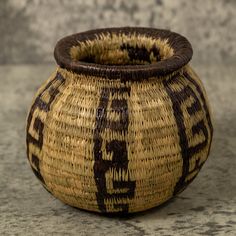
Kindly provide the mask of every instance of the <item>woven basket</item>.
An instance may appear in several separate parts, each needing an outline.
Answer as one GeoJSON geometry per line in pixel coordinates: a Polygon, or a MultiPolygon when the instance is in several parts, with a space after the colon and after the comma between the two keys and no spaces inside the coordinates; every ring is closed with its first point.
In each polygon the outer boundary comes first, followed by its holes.
{"type": "Polygon", "coordinates": [[[192,48],[187,39],[180,35],[171,31],[148,28],[110,28],[94,30],[76,34],[63,38],[57,43],[54,54],[59,67],[37,92],[28,116],[27,127],[27,156],[33,171],[45,188],[57,198],[67,204],[91,211],[107,213],[122,212],[122,213],[143,211],[161,204],[185,189],[188,184],[192,182],[207,159],[210,149],[213,131],[206,93],[198,77],[188,64],[192,56],[192,48]]]}

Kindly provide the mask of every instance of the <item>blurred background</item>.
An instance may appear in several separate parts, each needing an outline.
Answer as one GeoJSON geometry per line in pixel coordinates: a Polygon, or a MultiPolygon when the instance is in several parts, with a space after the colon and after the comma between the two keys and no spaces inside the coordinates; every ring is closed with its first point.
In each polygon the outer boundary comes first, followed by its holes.
{"type": "Polygon", "coordinates": [[[193,46],[194,50],[193,62],[201,63],[230,62],[236,62],[236,19],[235,15],[236,7],[236,0],[196,0],[192,1],[182,0],[175,1],[171,0],[72,0],[55,0],[51,1],[43,0],[0,0],[0,31],[1,33],[0,42],[2,50],[0,56],[0,64],[31,63],[47,63],[53,61],[53,51],[56,41],[62,37],[70,34],[96,28],[116,26],[146,26],[169,29],[184,35],[189,39],[193,46]]]}
{"type": "Polygon", "coordinates": [[[100,0],[0,0],[0,127],[0,235],[78,235],[87,236],[94,235],[98,236],[147,235],[192,235],[219,235],[236,236],[236,228],[236,110],[236,0],[100,0]],[[57,200],[45,191],[31,171],[26,157],[25,128],[27,113],[34,95],[39,87],[50,75],[56,68],[53,53],[56,41],[67,35],[91,29],[112,26],[142,26],[169,29],[186,36],[193,46],[194,52],[191,63],[205,86],[211,106],[213,115],[214,134],[210,156],[197,178],[186,190],[167,204],[159,208],[128,218],[114,218],[104,217],[77,210],[66,205],[57,200]]]}

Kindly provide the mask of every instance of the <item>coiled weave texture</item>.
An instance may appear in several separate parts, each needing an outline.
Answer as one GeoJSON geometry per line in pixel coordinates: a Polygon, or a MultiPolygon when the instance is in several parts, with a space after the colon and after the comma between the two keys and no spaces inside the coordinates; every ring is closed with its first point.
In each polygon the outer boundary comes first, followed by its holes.
{"type": "Polygon", "coordinates": [[[99,212],[133,212],[142,211],[161,204],[183,190],[196,176],[208,157],[213,132],[206,93],[197,75],[187,64],[173,73],[160,77],[151,77],[141,81],[115,79],[115,80],[95,76],[80,74],[58,67],[52,75],[39,90],[36,95],[29,113],[27,127],[27,155],[33,171],[47,190],[60,200],[70,205],[87,210],[99,212]]]}

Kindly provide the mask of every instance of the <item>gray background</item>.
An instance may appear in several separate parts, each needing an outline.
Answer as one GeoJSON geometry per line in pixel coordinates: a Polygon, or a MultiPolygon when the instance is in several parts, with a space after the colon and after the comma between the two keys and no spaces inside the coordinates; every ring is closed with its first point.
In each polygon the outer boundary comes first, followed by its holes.
{"type": "Polygon", "coordinates": [[[236,48],[235,44],[236,32],[236,0],[193,0],[195,1],[181,0],[176,1],[170,0],[62,0],[0,0],[0,33],[1,31],[0,43],[2,50],[0,54],[0,64],[15,63],[47,63],[53,61],[53,49],[57,40],[66,35],[94,28],[112,26],[147,26],[170,29],[186,36],[192,44],[194,49],[194,54],[193,61],[205,63],[226,62],[236,61],[236,48]]]}
{"type": "Polygon", "coordinates": [[[1,47],[0,58],[0,235],[30,235],[61,235],[102,236],[106,235],[123,236],[142,236],[146,235],[179,236],[185,235],[236,236],[236,92],[236,44],[236,1],[210,0],[134,0],[96,0],[0,0],[0,43],[1,47]],[[193,45],[194,53],[192,64],[202,80],[206,88],[213,113],[214,136],[210,156],[197,178],[193,182],[185,191],[164,205],[139,214],[125,217],[108,217],[83,211],[67,206],[45,191],[30,169],[26,156],[25,137],[25,127],[27,111],[30,106],[33,96],[38,88],[49,76],[55,68],[53,53],[54,46],[57,40],[69,34],[98,27],[115,26],[129,26],[149,26],[170,29],[186,36],[193,45]]]}

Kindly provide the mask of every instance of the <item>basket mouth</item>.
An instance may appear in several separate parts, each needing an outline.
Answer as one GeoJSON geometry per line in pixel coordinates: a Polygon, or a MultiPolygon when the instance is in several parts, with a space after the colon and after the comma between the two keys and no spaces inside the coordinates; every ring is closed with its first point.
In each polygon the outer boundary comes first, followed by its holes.
{"type": "Polygon", "coordinates": [[[58,41],[55,47],[54,54],[56,61],[59,66],[75,73],[112,79],[132,80],[143,79],[168,75],[180,69],[190,61],[193,53],[191,45],[187,39],[181,35],[167,30],[151,28],[135,27],[121,27],[119,28],[106,28],[86,31],[68,36],[58,41]]]}

